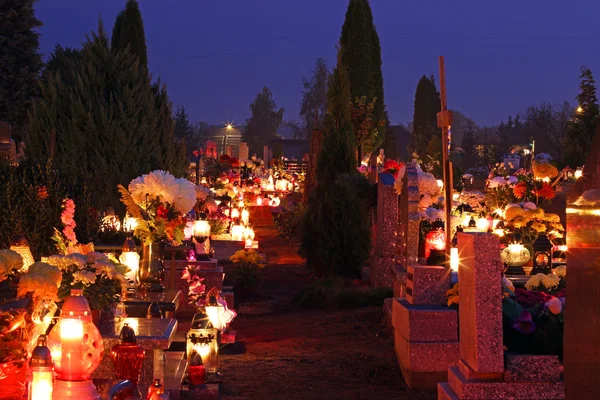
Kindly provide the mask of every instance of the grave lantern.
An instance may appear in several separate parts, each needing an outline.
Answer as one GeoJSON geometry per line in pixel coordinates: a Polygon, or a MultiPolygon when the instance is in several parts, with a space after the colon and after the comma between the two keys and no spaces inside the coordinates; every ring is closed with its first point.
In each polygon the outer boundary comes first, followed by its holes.
{"type": "Polygon", "coordinates": [[[91,380],[91,376],[101,362],[103,351],[103,342],[100,333],[92,321],[91,311],[88,302],[82,294],[82,290],[72,289],[71,294],[64,302],[59,320],[50,333],[48,339],[48,346],[51,352],[57,376],[54,386],[53,398],[63,400],[100,399],[96,389],[91,380]]]}
{"type": "Polygon", "coordinates": [[[231,218],[234,219],[240,218],[240,214],[239,209],[235,208],[234,207],[231,211],[231,218]]]}
{"type": "Polygon", "coordinates": [[[145,353],[144,349],[136,343],[136,337],[134,329],[125,323],[120,332],[119,338],[120,342],[112,347],[110,354],[116,376],[120,379],[126,379],[130,381],[137,387],[139,381],[145,353]]]}
{"type": "Polygon", "coordinates": [[[139,269],[139,263],[140,257],[137,251],[137,247],[134,241],[130,236],[125,241],[122,248],[122,252],[119,258],[120,263],[127,266],[129,270],[126,275],[127,279],[133,287],[138,287],[140,283],[138,275],[139,269]]]}
{"type": "Polygon", "coordinates": [[[485,217],[481,217],[477,219],[476,224],[477,229],[481,232],[488,232],[490,225],[488,219],[485,217]]]}
{"type": "Polygon", "coordinates": [[[12,250],[16,252],[22,257],[23,261],[23,265],[22,270],[27,271],[29,267],[35,262],[28,243],[27,239],[23,236],[17,236],[11,240],[10,246],[10,250],[12,250]]]}
{"type": "Polygon", "coordinates": [[[477,226],[477,223],[473,217],[471,216],[467,225],[463,228],[464,232],[478,232],[480,231],[477,226]]]}
{"type": "Polygon", "coordinates": [[[54,379],[53,374],[53,365],[51,353],[49,349],[46,345],[46,339],[45,335],[39,335],[37,346],[33,350],[29,365],[30,364],[28,390],[28,400],[52,400],[53,383],[54,379]]]}
{"type": "Polygon", "coordinates": [[[129,214],[126,214],[126,215],[123,221],[123,230],[126,232],[133,232],[138,225],[138,221],[129,214]]]}
{"type": "Polygon", "coordinates": [[[248,225],[249,221],[249,212],[247,209],[243,209],[241,213],[241,219],[244,225],[248,225]]]}
{"type": "Polygon", "coordinates": [[[432,230],[427,235],[425,241],[425,256],[428,265],[442,265],[445,259],[446,240],[444,228],[444,223],[439,219],[432,224],[432,230]]]}
{"type": "Polygon", "coordinates": [[[533,261],[533,268],[530,274],[534,275],[538,273],[542,273],[546,274],[551,272],[552,268],[552,244],[548,238],[545,234],[540,234],[536,240],[533,245],[534,254],[533,261]]]}
{"type": "Polygon", "coordinates": [[[202,363],[207,373],[216,373],[218,370],[219,354],[218,341],[219,331],[213,327],[208,316],[204,313],[197,313],[193,318],[191,327],[186,336],[186,356],[189,362],[193,359],[196,352],[201,358],[202,363]]]}
{"type": "Polygon", "coordinates": [[[207,215],[204,213],[199,213],[194,223],[193,228],[193,236],[196,243],[196,259],[199,261],[210,261],[210,258],[208,254],[207,247],[209,247],[205,242],[210,238],[211,227],[207,219],[207,215]]]}
{"type": "Polygon", "coordinates": [[[234,241],[242,241],[243,239],[245,229],[243,225],[239,222],[234,225],[231,226],[231,239],[234,241]]]}
{"type": "Polygon", "coordinates": [[[528,249],[523,245],[519,243],[511,243],[501,251],[500,256],[502,262],[507,266],[506,273],[512,275],[524,275],[525,273],[522,267],[524,265],[529,261],[530,257],[530,253],[528,249]]]}

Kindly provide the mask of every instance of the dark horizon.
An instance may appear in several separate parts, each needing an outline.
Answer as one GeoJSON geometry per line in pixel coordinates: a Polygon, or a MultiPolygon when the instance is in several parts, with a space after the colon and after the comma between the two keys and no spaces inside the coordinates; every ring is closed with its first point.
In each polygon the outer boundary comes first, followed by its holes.
{"type": "MultiPolygon", "coordinates": [[[[600,43],[600,38],[595,29],[594,10],[600,10],[598,4],[588,0],[579,2],[576,10],[566,4],[551,7],[539,1],[525,3],[510,0],[498,5],[467,0],[463,8],[446,2],[435,1],[435,5],[403,4],[390,1],[371,1],[374,19],[381,41],[386,105],[392,124],[405,124],[412,120],[414,92],[421,75],[438,74],[437,55],[446,55],[448,107],[459,111],[481,125],[495,125],[535,103],[568,101],[575,106],[580,65],[587,64],[595,74],[600,74],[600,61],[590,50],[600,43]]],[[[301,77],[310,75],[316,58],[323,57],[331,69],[335,61],[337,44],[348,0],[334,0],[326,4],[313,0],[297,3],[262,0],[252,4],[239,0],[199,4],[190,0],[182,0],[168,6],[156,0],[140,1],[146,34],[150,71],[166,84],[174,107],[184,105],[192,122],[204,121],[210,124],[243,124],[250,114],[248,107],[263,86],[269,86],[278,107],[285,108],[284,121],[296,120],[301,99],[301,77]]],[[[40,0],[36,7],[37,16],[44,25],[40,30],[41,51],[46,58],[55,45],[79,47],[88,33],[97,30],[99,15],[110,35],[116,14],[124,7],[125,1],[113,1],[82,8],[77,0],[40,0]]]]}

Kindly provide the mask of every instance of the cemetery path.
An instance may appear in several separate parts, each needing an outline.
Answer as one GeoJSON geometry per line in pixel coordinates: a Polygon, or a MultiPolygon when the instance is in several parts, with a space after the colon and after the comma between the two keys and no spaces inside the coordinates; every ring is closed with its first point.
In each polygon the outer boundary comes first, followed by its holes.
{"type": "MultiPolygon", "coordinates": [[[[276,237],[274,232],[264,231],[260,233],[261,249],[269,256],[269,263],[263,272],[263,284],[261,292],[279,300],[275,313],[257,316],[239,315],[231,325],[237,332],[237,339],[246,348],[242,354],[224,354],[221,358],[221,370],[224,374],[222,388],[223,399],[286,399],[396,399],[433,400],[437,398],[435,394],[409,391],[405,385],[394,354],[392,331],[383,321],[381,307],[370,307],[353,310],[341,310],[331,309],[307,311],[299,310],[292,305],[292,298],[312,280],[301,260],[296,254],[297,244],[276,237]]],[[[227,273],[233,266],[224,266],[227,273]]]]}

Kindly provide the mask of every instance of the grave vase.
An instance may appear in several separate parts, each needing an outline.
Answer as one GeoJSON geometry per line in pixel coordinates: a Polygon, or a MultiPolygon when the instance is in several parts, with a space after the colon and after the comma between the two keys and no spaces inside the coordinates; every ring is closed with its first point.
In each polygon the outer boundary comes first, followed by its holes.
{"type": "Polygon", "coordinates": [[[142,257],[140,261],[139,275],[140,285],[140,290],[151,292],[162,292],[165,288],[163,284],[165,277],[165,271],[163,263],[165,244],[164,242],[153,242],[152,244],[143,244],[142,257]]]}

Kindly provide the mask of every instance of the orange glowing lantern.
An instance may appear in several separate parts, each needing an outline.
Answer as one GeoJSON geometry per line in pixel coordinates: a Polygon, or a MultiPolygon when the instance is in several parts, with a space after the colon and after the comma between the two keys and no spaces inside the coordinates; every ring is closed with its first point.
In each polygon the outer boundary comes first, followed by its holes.
{"type": "Polygon", "coordinates": [[[444,229],[444,223],[439,219],[432,224],[432,229],[427,235],[425,241],[425,258],[428,259],[439,258],[441,252],[442,252],[441,256],[444,256],[443,252],[445,251],[446,247],[446,237],[444,229]]]}
{"type": "Polygon", "coordinates": [[[50,333],[48,339],[48,346],[51,352],[57,376],[54,386],[54,398],[68,399],[99,398],[96,389],[91,380],[91,376],[101,362],[103,353],[103,341],[100,333],[92,321],[91,311],[88,302],[82,295],[82,290],[72,288],[71,295],[64,302],[59,320],[50,333]]]}

